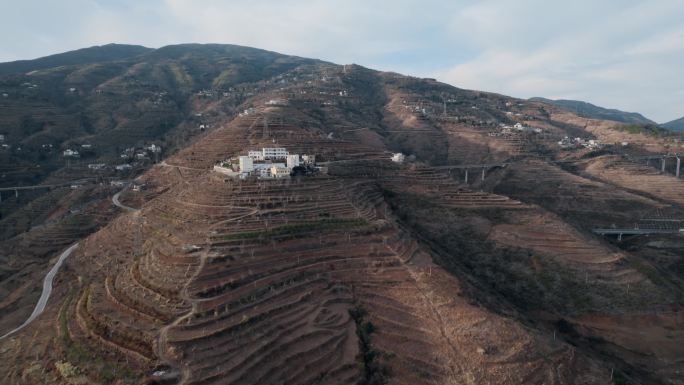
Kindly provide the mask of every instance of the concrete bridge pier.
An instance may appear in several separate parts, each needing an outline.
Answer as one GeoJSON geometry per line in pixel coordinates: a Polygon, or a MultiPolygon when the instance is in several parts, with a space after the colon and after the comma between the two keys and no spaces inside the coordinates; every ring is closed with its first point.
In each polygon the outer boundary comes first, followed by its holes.
{"type": "Polygon", "coordinates": [[[16,189],[15,190],[15,197],[18,198],[19,196],[19,192],[18,191],[20,190],[16,189]]]}
{"type": "Polygon", "coordinates": [[[484,181],[485,180],[486,170],[484,167],[482,170],[481,181],[484,181]]]}
{"type": "Polygon", "coordinates": [[[467,185],[468,181],[468,169],[465,169],[465,182],[467,185]]]}
{"type": "Polygon", "coordinates": [[[681,159],[678,155],[676,158],[676,167],[675,174],[676,172],[676,177],[679,178],[680,174],[681,159]]]}
{"type": "Polygon", "coordinates": [[[666,167],[666,157],[663,157],[661,163],[661,172],[663,172],[664,174],[666,167]]]}

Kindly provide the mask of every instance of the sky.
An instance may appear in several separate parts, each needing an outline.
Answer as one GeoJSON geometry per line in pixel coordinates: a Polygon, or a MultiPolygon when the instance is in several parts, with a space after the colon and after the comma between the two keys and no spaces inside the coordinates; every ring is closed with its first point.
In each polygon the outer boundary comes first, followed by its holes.
{"type": "Polygon", "coordinates": [[[605,107],[640,113],[660,123],[684,116],[684,0],[440,0],[374,0],[240,0],[0,0],[0,62],[33,58],[85,47],[110,43],[138,44],[154,48],[177,43],[227,43],[256,47],[288,54],[321,59],[341,64],[356,63],[370,68],[423,77],[432,77],[458,87],[488,91],[524,98],[536,96],[583,100],[605,107]]]}

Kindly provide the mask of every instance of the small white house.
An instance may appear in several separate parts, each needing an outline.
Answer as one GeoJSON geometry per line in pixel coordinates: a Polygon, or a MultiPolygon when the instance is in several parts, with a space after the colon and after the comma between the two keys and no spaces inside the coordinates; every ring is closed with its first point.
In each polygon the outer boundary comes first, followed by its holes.
{"type": "Polygon", "coordinates": [[[270,173],[272,178],[282,178],[290,176],[290,171],[288,168],[284,167],[273,166],[272,168],[271,166],[270,173]]]}
{"type": "Polygon", "coordinates": [[[287,105],[287,101],[283,99],[272,99],[268,101],[265,104],[269,106],[282,106],[287,105]]]}
{"type": "Polygon", "coordinates": [[[100,170],[105,168],[106,164],[104,163],[95,163],[91,164],[88,164],[88,168],[92,170],[100,170]]]}
{"type": "Polygon", "coordinates": [[[391,160],[394,162],[399,163],[403,163],[405,159],[405,155],[401,153],[396,153],[392,155],[391,160]]]}
{"type": "Polygon", "coordinates": [[[119,165],[116,165],[115,168],[118,171],[123,171],[131,169],[133,167],[129,164],[123,164],[119,165]]]}
{"type": "Polygon", "coordinates": [[[152,144],[148,146],[147,145],[146,150],[147,150],[153,153],[160,153],[162,150],[161,146],[155,145],[156,144],[152,144]]]}
{"type": "Polygon", "coordinates": [[[70,149],[68,149],[63,152],[63,156],[68,157],[79,157],[80,155],[78,151],[70,149]]]}

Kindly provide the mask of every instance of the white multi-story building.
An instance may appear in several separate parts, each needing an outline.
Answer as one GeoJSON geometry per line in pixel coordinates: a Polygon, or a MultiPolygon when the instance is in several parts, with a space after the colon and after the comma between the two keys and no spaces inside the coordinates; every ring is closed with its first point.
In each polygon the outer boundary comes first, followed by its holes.
{"type": "Polygon", "coordinates": [[[286,165],[288,169],[291,169],[300,165],[300,158],[298,154],[288,154],[286,158],[286,165]]]}
{"type": "Polygon", "coordinates": [[[266,148],[262,148],[263,155],[263,159],[284,159],[288,156],[288,151],[284,148],[272,148],[264,147],[266,148]]]}
{"type": "Polygon", "coordinates": [[[250,150],[252,151],[248,151],[248,157],[249,157],[255,160],[260,160],[258,161],[264,160],[264,155],[263,151],[258,151],[250,150]]]}
{"type": "Polygon", "coordinates": [[[249,151],[247,156],[251,158],[256,161],[261,161],[275,159],[286,159],[288,155],[288,151],[284,148],[272,148],[266,147],[259,151],[253,150],[249,151]]]}
{"type": "Polygon", "coordinates": [[[255,169],[254,168],[253,158],[249,156],[240,156],[239,159],[239,168],[241,173],[246,173],[251,172],[255,169]]]}

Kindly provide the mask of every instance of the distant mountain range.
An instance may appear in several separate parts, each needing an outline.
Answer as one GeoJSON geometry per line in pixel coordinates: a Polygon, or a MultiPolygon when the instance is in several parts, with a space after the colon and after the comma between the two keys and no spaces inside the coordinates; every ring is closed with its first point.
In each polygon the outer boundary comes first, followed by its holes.
{"type": "Polygon", "coordinates": [[[661,126],[674,131],[684,131],[684,117],[677,119],[667,123],[662,124],[661,126]]]}
{"type": "Polygon", "coordinates": [[[620,110],[603,108],[586,102],[573,100],[555,100],[539,97],[535,97],[528,100],[533,101],[542,102],[555,105],[559,107],[564,108],[573,112],[580,116],[588,118],[608,120],[616,121],[625,123],[646,124],[658,124],[638,113],[626,112],[620,110]]]}

